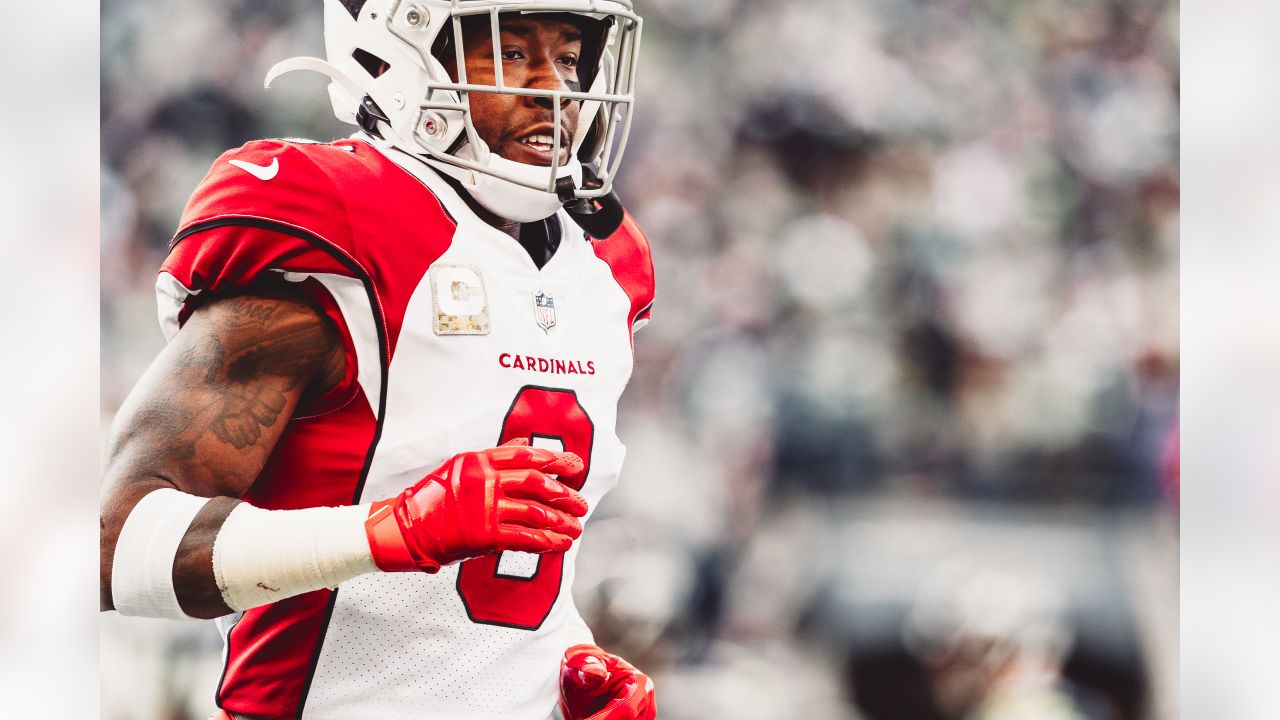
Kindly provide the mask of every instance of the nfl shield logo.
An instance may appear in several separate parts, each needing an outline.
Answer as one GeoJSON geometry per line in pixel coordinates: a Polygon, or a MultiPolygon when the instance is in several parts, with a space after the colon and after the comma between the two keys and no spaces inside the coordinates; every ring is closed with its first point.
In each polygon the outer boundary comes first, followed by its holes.
{"type": "Polygon", "coordinates": [[[553,297],[543,292],[539,292],[534,295],[535,313],[535,318],[539,326],[547,333],[556,326],[556,317],[554,299],[553,297]]]}

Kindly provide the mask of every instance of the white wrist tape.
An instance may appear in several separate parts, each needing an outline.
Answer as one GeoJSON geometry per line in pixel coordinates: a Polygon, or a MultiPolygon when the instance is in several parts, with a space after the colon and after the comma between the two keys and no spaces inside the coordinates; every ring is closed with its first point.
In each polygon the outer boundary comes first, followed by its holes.
{"type": "Polygon", "coordinates": [[[323,507],[295,510],[264,510],[245,503],[236,507],[226,519],[214,542],[213,567],[215,578],[225,603],[234,610],[241,611],[275,602],[299,594],[323,588],[335,588],[342,582],[376,570],[364,526],[370,506],[323,507]]]}
{"type": "Polygon", "coordinates": [[[173,568],[178,546],[195,516],[209,499],[188,494],[174,489],[164,488],[150,492],[141,499],[129,514],[122,528],[114,551],[111,578],[112,601],[116,610],[124,615],[177,619],[188,618],[179,605],[173,583],[173,568]]]}

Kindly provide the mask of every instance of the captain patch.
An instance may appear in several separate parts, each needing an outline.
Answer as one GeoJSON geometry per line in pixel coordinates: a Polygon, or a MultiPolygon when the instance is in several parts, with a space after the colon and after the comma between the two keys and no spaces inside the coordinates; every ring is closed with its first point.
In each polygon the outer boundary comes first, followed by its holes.
{"type": "Polygon", "coordinates": [[[434,332],[438,335],[486,335],[490,333],[490,313],[482,277],[477,267],[466,265],[435,265],[430,268],[430,278],[433,304],[434,332]]]}

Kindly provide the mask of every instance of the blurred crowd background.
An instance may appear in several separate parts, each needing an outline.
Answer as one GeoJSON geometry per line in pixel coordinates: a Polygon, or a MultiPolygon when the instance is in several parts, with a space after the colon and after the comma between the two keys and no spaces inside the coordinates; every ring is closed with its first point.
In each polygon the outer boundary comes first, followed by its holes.
{"type": "MultiPolygon", "coordinates": [[[[600,643],[654,675],[662,720],[809,718],[885,720],[1159,720],[1178,717],[1178,5],[1150,0],[637,0],[645,23],[639,111],[617,190],[653,242],[659,284],[653,322],[636,337],[636,374],[622,402],[619,434],[630,449],[622,481],[587,528],[575,594],[600,643]]],[[[153,278],[188,195],[221,151],[259,137],[339,138],[353,129],[333,121],[321,78],[288,78],[264,92],[261,78],[273,62],[298,54],[323,55],[320,0],[102,1],[102,427],[162,345],[154,307],[153,278]]],[[[102,717],[111,720],[203,720],[211,710],[222,650],[213,624],[139,620],[102,615],[102,717]]]]}

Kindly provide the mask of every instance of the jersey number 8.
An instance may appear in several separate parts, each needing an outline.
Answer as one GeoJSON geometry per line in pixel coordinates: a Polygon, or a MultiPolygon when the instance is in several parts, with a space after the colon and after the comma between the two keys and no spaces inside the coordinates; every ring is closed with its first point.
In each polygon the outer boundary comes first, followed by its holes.
{"type": "MultiPolygon", "coordinates": [[[[461,563],[456,587],[472,622],[536,631],[548,616],[561,590],[564,553],[531,554],[507,552],[470,559],[461,563]]],[[[594,429],[592,422],[573,391],[528,385],[518,392],[504,420],[498,445],[516,438],[527,438],[532,445],[576,453],[584,462],[583,470],[574,477],[560,476],[559,481],[580,491],[590,471],[594,429]]]]}

